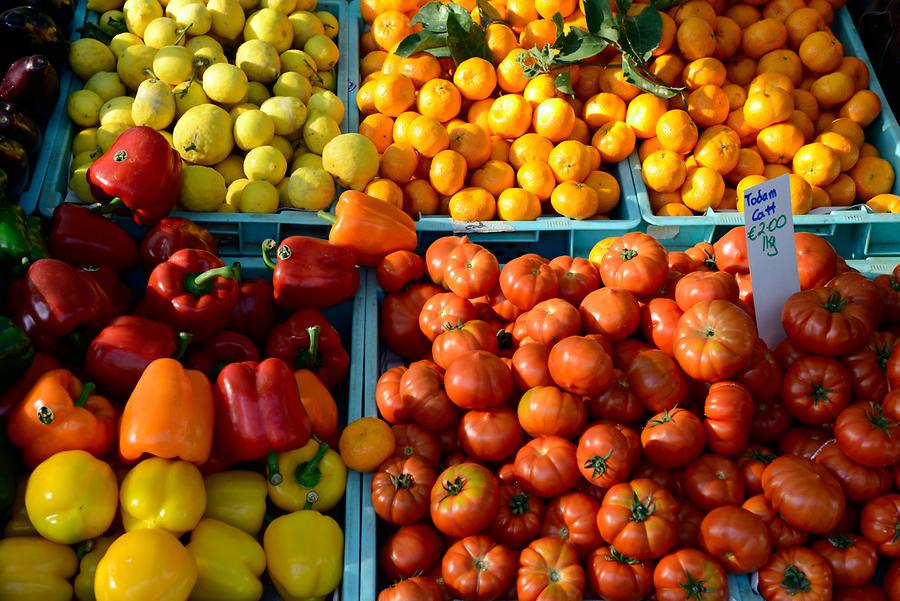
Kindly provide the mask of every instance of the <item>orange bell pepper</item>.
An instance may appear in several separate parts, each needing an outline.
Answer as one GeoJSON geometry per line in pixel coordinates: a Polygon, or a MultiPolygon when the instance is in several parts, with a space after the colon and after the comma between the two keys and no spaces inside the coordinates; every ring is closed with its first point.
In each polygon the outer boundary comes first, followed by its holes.
{"type": "Polygon", "coordinates": [[[313,371],[305,369],[301,369],[294,372],[294,377],[297,384],[302,404],[311,422],[313,434],[333,447],[337,448],[338,418],[338,410],[334,399],[327,388],[313,371]]]}
{"type": "Polygon", "coordinates": [[[386,255],[398,250],[415,250],[418,243],[415,227],[415,223],[411,217],[393,205],[358,191],[349,190],[341,193],[333,215],[322,210],[317,215],[333,224],[329,233],[329,241],[337,246],[348,248],[354,252],[359,266],[376,267],[386,255]]]}
{"type": "Polygon", "coordinates": [[[54,369],[40,377],[22,401],[16,407],[10,417],[7,429],[10,441],[22,449],[25,462],[31,469],[56,453],[69,450],[84,450],[98,457],[103,456],[110,448],[114,440],[117,412],[106,398],[92,394],[95,386],[91,383],[83,384],[70,371],[63,369],[54,369]]]}
{"type": "Polygon", "coordinates": [[[139,380],[124,409],[120,425],[119,451],[124,460],[134,462],[146,453],[164,458],[177,458],[196,464],[201,464],[207,461],[211,452],[214,424],[212,391],[210,383],[204,374],[196,370],[184,369],[178,361],[168,358],[161,358],[150,363],[139,380]]]}

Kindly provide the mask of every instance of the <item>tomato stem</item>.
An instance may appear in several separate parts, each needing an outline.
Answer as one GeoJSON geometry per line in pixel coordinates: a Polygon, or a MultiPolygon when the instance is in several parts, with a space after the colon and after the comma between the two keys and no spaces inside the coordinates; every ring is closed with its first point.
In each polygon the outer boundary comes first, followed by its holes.
{"type": "Polygon", "coordinates": [[[614,546],[611,546],[609,554],[608,554],[605,559],[614,561],[628,565],[634,565],[641,564],[641,561],[627,556],[618,551],[614,546]]]}
{"type": "Polygon", "coordinates": [[[591,478],[594,479],[605,474],[609,467],[607,462],[611,456],[613,451],[609,450],[605,455],[601,456],[595,455],[586,460],[583,468],[592,470],[591,478]]]}
{"type": "Polygon", "coordinates": [[[638,522],[645,522],[655,511],[655,503],[652,502],[650,495],[643,503],[639,498],[636,492],[634,492],[633,497],[631,521],[638,522]]]}
{"type": "Polygon", "coordinates": [[[517,516],[521,516],[527,513],[530,507],[530,498],[528,494],[523,492],[519,492],[511,497],[508,503],[508,507],[513,514],[517,516]]]}
{"type": "Polygon", "coordinates": [[[834,289],[830,294],[828,298],[822,306],[831,313],[838,313],[844,310],[849,301],[841,296],[840,292],[834,289]]]}
{"type": "Polygon", "coordinates": [[[698,601],[703,601],[705,593],[710,592],[710,589],[707,588],[704,580],[698,580],[689,572],[685,571],[685,575],[687,578],[687,582],[680,583],[681,588],[685,590],[685,600],[695,599],[698,601]]]}
{"type": "Polygon", "coordinates": [[[845,534],[834,534],[836,535],[828,536],[828,540],[830,544],[839,549],[847,549],[853,546],[854,542],[852,536],[845,534]]]}
{"type": "Polygon", "coordinates": [[[812,399],[812,403],[814,407],[820,403],[829,403],[829,395],[833,390],[820,384],[812,385],[811,393],[809,395],[812,399]]]}
{"type": "Polygon", "coordinates": [[[411,474],[403,473],[402,474],[392,475],[391,478],[392,484],[398,489],[410,489],[414,482],[413,476],[411,474]]]}
{"type": "Polygon", "coordinates": [[[442,486],[446,492],[450,495],[459,495],[462,491],[464,487],[464,482],[461,477],[457,476],[452,482],[449,480],[445,481],[442,486]]]}
{"type": "Polygon", "coordinates": [[[878,404],[870,402],[869,407],[865,413],[866,417],[874,428],[881,430],[888,436],[891,437],[891,429],[897,427],[897,423],[890,419],[884,416],[882,407],[878,404]]]}
{"type": "Polygon", "coordinates": [[[626,248],[621,250],[620,256],[623,261],[627,261],[632,259],[638,255],[638,252],[634,249],[626,248]]]}
{"type": "Polygon", "coordinates": [[[805,573],[795,565],[791,564],[784,571],[784,578],[781,583],[789,592],[791,596],[795,596],[800,592],[810,592],[811,585],[805,573]]]}

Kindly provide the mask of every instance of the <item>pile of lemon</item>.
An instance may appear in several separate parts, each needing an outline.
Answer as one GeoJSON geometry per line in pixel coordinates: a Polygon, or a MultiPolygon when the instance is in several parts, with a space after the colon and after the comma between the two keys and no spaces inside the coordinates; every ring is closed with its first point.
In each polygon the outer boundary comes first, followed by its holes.
{"type": "Polygon", "coordinates": [[[188,211],[270,213],[282,207],[315,210],[328,208],[335,193],[335,180],[323,166],[322,155],[327,144],[340,136],[345,107],[335,92],[339,23],[332,13],[316,10],[316,0],[89,0],[88,8],[101,13],[98,26],[112,36],[108,45],[87,36],[70,44],[69,59],[72,70],[85,84],[67,99],[67,113],[74,124],[82,129],[73,137],[70,188],[82,202],[93,202],[85,171],[128,127],[139,125],[152,127],[166,137],[185,162],[179,207],[188,211]]]}

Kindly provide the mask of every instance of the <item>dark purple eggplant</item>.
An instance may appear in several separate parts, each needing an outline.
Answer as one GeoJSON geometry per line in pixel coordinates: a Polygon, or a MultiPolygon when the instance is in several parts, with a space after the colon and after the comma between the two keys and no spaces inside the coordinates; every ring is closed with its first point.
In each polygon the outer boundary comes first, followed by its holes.
{"type": "Polygon", "coordinates": [[[68,31],[74,14],[74,2],[71,0],[0,0],[0,13],[12,8],[23,6],[32,6],[41,10],[50,16],[63,31],[68,31]]]}
{"type": "Polygon", "coordinates": [[[10,65],[0,83],[0,99],[20,106],[28,106],[38,117],[44,117],[51,112],[58,99],[60,90],[59,78],[57,72],[47,58],[41,55],[32,55],[20,58],[10,65]]]}
{"type": "Polygon", "coordinates": [[[6,102],[0,102],[0,135],[9,137],[19,142],[31,157],[39,150],[41,138],[41,132],[36,122],[24,112],[18,110],[12,105],[6,102]]]}
{"type": "Polygon", "coordinates": [[[0,135],[0,169],[6,172],[9,178],[9,183],[8,192],[14,195],[18,195],[24,190],[25,186],[28,182],[29,172],[29,162],[26,151],[20,143],[13,139],[5,136],[0,135]]]}
{"type": "Polygon", "coordinates": [[[5,60],[4,65],[11,63],[21,56],[35,54],[46,56],[52,64],[58,68],[63,66],[67,52],[64,38],[54,20],[44,12],[32,6],[21,6],[7,10],[0,15],[0,48],[5,60]]]}

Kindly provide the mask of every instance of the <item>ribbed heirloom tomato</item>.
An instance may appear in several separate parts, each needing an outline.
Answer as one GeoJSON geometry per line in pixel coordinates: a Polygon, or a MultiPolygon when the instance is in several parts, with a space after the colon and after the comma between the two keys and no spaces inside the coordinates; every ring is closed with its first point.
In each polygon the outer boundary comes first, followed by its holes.
{"type": "Polygon", "coordinates": [[[558,278],[553,268],[547,260],[535,254],[526,254],[509,261],[501,270],[499,285],[503,295],[515,306],[525,311],[529,310],[541,301],[552,298],[557,295],[559,288],[558,278]]]}
{"type": "Polygon", "coordinates": [[[742,574],[756,571],[768,561],[772,546],[771,535],[761,518],[746,509],[735,506],[723,506],[715,509],[705,516],[701,522],[698,540],[700,547],[713,556],[721,559],[725,569],[730,573],[742,574]]]}
{"type": "Polygon", "coordinates": [[[752,356],[756,335],[755,325],[750,317],[734,304],[724,300],[701,301],[691,307],[680,319],[674,335],[673,347],[676,360],[688,375],[698,380],[712,382],[728,378],[738,372],[752,356]]]}
{"type": "Polygon", "coordinates": [[[851,398],[852,390],[849,372],[835,359],[819,356],[810,355],[799,358],[791,365],[784,374],[782,385],[781,397],[785,407],[794,417],[807,424],[820,425],[833,421],[848,404],[851,398]]]}
{"type": "Polygon", "coordinates": [[[795,293],[786,301],[782,311],[782,324],[787,335],[794,343],[807,352],[828,355],[840,355],[855,352],[864,346],[873,330],[873,326],[868,313],[870,306],[853,300],[837,289],[825,287],[819,287],[795,293]]]}
{"type": "Polygon", "coordinates": [[[896,536],[900,526],[900,494],[888,494],[874,499],[864,506],[860,519],[861,533],[870,541],[875,544],[880,553],[889,557],[900,557],[900,539],[896,536]]]}
{"type": "Polygon", "coordinates": [[[479,410],[475,409],[466,412],[460,421],[458,431],[459,444],[466,454],[479,461],[498,462],[507,459],[516,453],[524,437],[522,428],[513,409],[505,405],[500,405],[479,410]]]}
{"type": "Polygon", "coordinates": [[[775,510],[763,494],[759,494],[749,498],[743,503],[742,507],[758,516],[766,525],[771,535],[774,548],[778,549],[791,547],[804,544],[808,538],[808,534],[787,524],[775,510]]]}
{"type": "Polygon", "coordinates": [[[744,497],[743,485],[737,465],[729,458],[722,455],[706,454],[699,457],[685,468],[682,479],[682,488],[685,495],[699,507],[708,512],[720,506],[739,504],[744,497]]]}
{"type": "Polygon", "coordinates": [[[687,274],[679,280],[675,288],[675,299],[680,309],[684,312],[699,302],[706,300],[724,300],[734,303],[738,301],[739,291],[737,283],[733,276],[724,272],[695,271],[687,274]]]}
{"type": "Polygon", "coordinates": [[[600,286],[600,276],[597,267],[590,261],[580,257],[560,256],[553,259],[550,264],[557,273],[559,287],[558,296],[577,307],[589,293],[600,286]]]}
{"type": "Polygon", "coordinates": [[[485,535],[467,536],[453,545],[445,553],[441,567],[441,575],[449,591],[457,596],[475,601],[490,601],[499,597],[509,586],[516,574],[516,556],[512,551],[485,535]]]}
{"type": "MultiPolygon", "coordinates": [[[[875,403],[862,403],[852,405],[841,412],[836,421],[834,430],[838,446],[850,459],[862,465],[875,468],[888,467],[900,460],[900,440],[897,436],[897,423],[894,415],[886,415],[882,405],[875,403]]],[[[900,398],[900,393],[892,392],[887,397],[900,398]]]]}
{"type": "Polygon", "coordinates": [[[596,549],[587,560],[587,576],[591,589],[599,596],[609,601],[640,601],[650,595],[653,589],[652,573],[654,568],[652,561],[646,560],[642,561],[625,556],[613,547],[603,546],[596,549]]]}
{"type": "Polygon", "coordinates": [[[566,337],[579,334],[581,330],[581,317],[577,308],[563,299],[556,298],[538,302],[527,314],[526,323],[528,336],[537,342],[543,344],[552,345],[566,337]]]}
{"type": "Polygon", "coordinates": [[[746,388],[735,382],[716,382],[709,388],[704,407],[704,427],[706,435],[706,443],[711,451],[728,456],[737,456],[746,446],[749,438],[751,422],[754,411],[753,400],[746,388]]]}
{"type": "Polygon", "coordinates": [[[494,354],[483,350],[464,352],[449,365],[444,376],[444,385],[447,396],[453,403],[464,409],[479,409],[501,404],[511,395],[513,388],[512,375],[506,363],[494,354]]]}
{"type": "Polygon", "coordinates": [[[544,537],[533,541],[527,548],[523,549],[519,559],[519,568],[516,585],[516,591],[519,601],[542,601],[547,598],[557,601],[578,601],[582,599],[585,581],[584,572],[575,549],[570,543],[554,537],[544,537]]]}
{"type": "Polygon", "coordinates": [[[443,546],[443,537],[434,527],[428,524],[420,523],[401,527],[389,537],[379,551],[379,568],[387,580],[392,581],[413,577],[417,574],[428,573],[441,558],[440,550],[443,546]]]}
{"type": "Polygon", "coordinates": [[[867,467],[854,461],[842,451],[841,447],[835,442],[831,442],[820,449],[815,457],[816,463],[826,466],[839,482],[849,502],[854,503],[865,503],[890,491],[893,484],[893,480],[890,471],[885,468],[875,468],[867,467]]]}
{"type": "Polygon", "coordinates": [[[444,330],[444,325],[448,323],[452,324],[465,323],[476,318],[475,309],[470,301],[451,292],[436,294],[428,299],[423,306],[419,316],[419,325],[423,333],[432,341],[444,330]]]}
{"type": "Polygon", "coordinates": [[[608,490],[597,516],[597,524],[600,532],[604,539],[622,553],[636,559],[651,559],[661,557],[675,545],[678,520],[678,504],[669,492],[650,479],[640,479],[617,484],[608,490]]]}
{"type": "Polygon", "coordinates": [[[820,554],[831,567],[834,585],[847,586],[861,585],[870,581],[876,570],[878,559],[878,555],[873,543],[862,537],[850,534],[837,534],[815,541],[810,548],[820,554]]]}
{"type": "Polygon", "coordinates": [[[439,464],[441,449],[439,440],[435,434],[420,425],[413,423],[395,425],[391,427],[395,440],[395,457],[403,457],[418,456],[435,467],[439,464]]]}
{"type": "Polygon", "coordinates": [[[637,295],[651,295],[665,283],[668,270],[668,260],[665,249],[655,238],[641,232],[629,232],[611,244],[600,263],[600,275],[605,286],[627,290],[637,295]]]}
{"type": "Polygon", "coordinates": [[[432,341],[424,335],[419,325],[420,314],[427,301],[435,295],[441,293],[442,289],[432,284],[424,284],[415,284],[405,291],[388,294],[381,306],[379,313],[379,336],[390,350],[407,359],[418,359],[427,353],[432,341]]]}
{"type": "Polygon", "coordinates": [[[702,423],[696,415],[684,409],[675,408],[670,411],[664,411],[651,418],[641,432],[641,441],[645,458],[654,465],[666,469],[677,469],[687,465],[699,456],[705,445],[705,436],[702,423]]]}
{"type": "Polygon", "coordinates": [[[497,540],[503,541],[510,549],[520,549],[526,546],[539,535],[543,523],[544,505],[542,500],[523,491],[518,484],[510,482],[501,482],[500,487],[500,502],[498,512],[488,532],[497,540]]]}
{"type": "Polygon", "coordinates": [[[550,348],[546,345],[534,343],[520,346],[513,355],[511,361],[511,368],[515,385],[520,392],[525,392],[534,387],[552,385],[553,383],[547,364],[550,348]]]}
{"type": "Polygon", "coordinates": [[[689,383],[684,373],[674,359],[660,350],[650,348],[640,351],[624,363],[628,364],[626,376],[630,388],[635,397],[641,402],[648,411],[658,412],[673,408],[687,400],[689,392],[689,383]]]}
{"type": "Polygon", "coordinates": [[[542,497],[555,497],[567,491],[577,483],[580,475],[577,463],[575,445],[566,439],[556,436],[543,436],[530,441],[516,453],[514,472],[524,489],[542,497]]]}
{"type": "Polygon", "coordinates": [[[634,295],[626,290],[610,288],[601,288],[590,293],[582,300],[579,310],[584,331],[589,334],[601,334],[612,342],[617,342],[626,338],[636,331],[640,323],[641,310],[638,302],[634,295]]]}
{"type": "Polygon", "coordinates": [[[428,274],[431,280],[439,286],[443,285],[444,271],[449,253],[458,246],[469,243],[470,241],[468,236],[445,236],[437,239],[427,249],[425,255],[425,261],[428,274]]]}
{"type": "Polygon", "coordinates": [[[376,275],[379,284],[384,291],[389,293],[399,291],[409,284],[422,279],[426,272],[426,267],[422,257],[408,250],[400,250],[389,254],[379,264],[376,275]]]}
{"type": "Polygon", "coordinates": [[[431,503],[430,508],[431,518],[437,528],[446,535],[456,537],[465,537],[479,532],[488,526],[497,514],[500,499],[498,482],[494,474],[482,465],[473,463],[462,463],[446,468],[438,477],[431,490],[431,503]]]}
{"type": "Polygon", "coordinates": [[[830,598],[833,584],[831,568],[825,560],[816,552],[806,547],[796,547],[777,551],[771,557],[769,561],[759,572],[758,588],[761,594],[770,601],[816,601],[830,598]]]}
{"type": "Polygon", "coordinates": [[[682,549],[662,558],[655,567],[653,579],[657,601],[679,601],[687,599],[696,599],[700,601],[724,601],[728,596],[728,585],[726,573],[714,558],[701,551],[694,549],[682,549]]]}
{"type": "Polygon", "coordinates": [[[845,510],[845,497],[838,481],[826,468],[802,457],[791,455],[784,455],[772,462],[763,473],[762,482],[766,498],[771,502],[772,506],[784,519],[790,525],[810,533],[822,534],[831,532],[839,522],[845,510]]]}
{"type": "Polygon", "coordinates": [[[443,375],[437,365],[429,361],[420,361],[411,364],[401,378],[399,389],[402,406],[408,408],[411,419],[417,423],[432,431],[442,430],[455,424],[459,415],[459,408],[449,400],[443,386],[443,375]]]}
{"type": "Polygon", "coordinates": [[[429,491],[434,483],[436,475],[433,467],[420,458],[414,456],[407,458],[393,458],[384,463],[375,474],[372,481],[372,499],[375,513],[384,520],[397,525],[407,525],[415,523],[428,514],[429,491]]]}
{"type": "Polygon", "coordinates": [[[500,269],[499,264],[494,254],[479,245],[471,243],[464,243],[453,248],[446,256],[444,262],[443,283],[453,292],[461,297],[470,299],[485,295],[491,291],[499,280],[500,269]]]}
{"type": "Polygon", "coordinates": [[[612,361],[602,345],[595,339],[585,336],[570,336],[553,345],[548,358],[548,366],[552,379],[562,388],[578,395],[588,396],[602,393],[609,385],[612,374],[612,361]]]}
{"type": "Polygon", "coordinates": [[[614,369],[610,384],[606,391],[598,395],[590,397],[584,397],[584,403],[590,417],[596,419],[602,419],[629,424],[633,424],[641,419],[646,411],[642,403],[632,393],[625,374],[618,369],[614,369]]]}
{"type": "Polygon", "coordinates": [[[645,338],[653,343],[662,351],[668,355],[673,356],[673,342],[674,332],[683,313],[676,301],[665,298],[655,298],[641,306],[641,330],[645,338]]]}
{"type": "Polygon", "coordinates": [[[597,528],[596,515],[601,503],[589,494],[578,492],[573,492],[554,499],[547,506],[541,531],[541,535],[556,537],[566,541],[574,546],[580,557],[585,557],[594,549],[604,543],[597,528]]]}
{"type": "Polygon", "coordinates": [[[383,590],[378,597],[378,601],[441,601],[443,598],[440,588],[434,579],[420,576],[416,576],[411,578],[394,583],[391,587],[383,590]]]}
{"type": "Polygon", "coordinates": [[[608,488],[626,479],[637,460],[637,454],[630,449],[628,439],[614,424],[600,422],[592,425],[584,431],[579,440],[576,452],[579,468],[585,479],[592,484],[601,488],[608,488]]]}
{"type": "Polygon", "coordinates": [[[495,355],[498,351],[498,338],[496,329],[486,322],[478,319],[474,319],[462,324],[444,324],[444,331],[435,338],[432,344],[432,357],[439,366],[445,369],[458,357],[471,351],[482,350],[495,355]]]}
{"type": "Polygon", "coordinates": [[[519,423],[524,431],[533,437],[544,436],[559,436],[565,438],[572,438],[583,431],[587,419],[585,405],[581,397],[577,396],[553,386],[540,386],[529,389],[520,399],[517,410],[519,423]]]}

